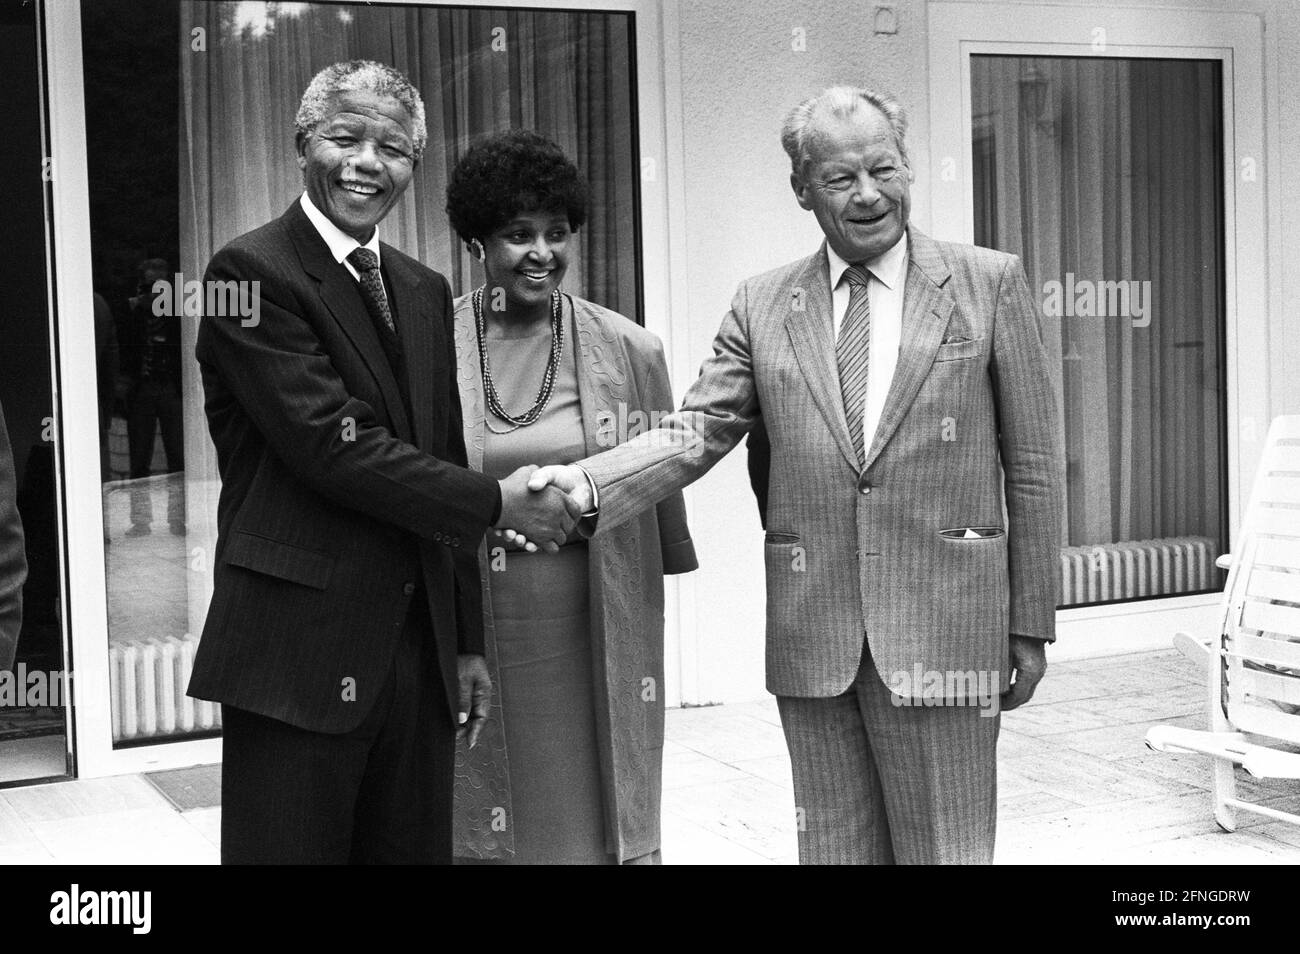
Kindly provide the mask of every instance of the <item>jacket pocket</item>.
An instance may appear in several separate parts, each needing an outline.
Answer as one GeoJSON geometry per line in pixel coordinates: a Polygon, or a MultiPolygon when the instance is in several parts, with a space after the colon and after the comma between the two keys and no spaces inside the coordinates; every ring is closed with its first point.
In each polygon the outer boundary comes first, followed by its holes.
{"type": "Polygon", "coordinates": [[[244,531],[235,531],[225,549],[223,557],[225,563],[318,589],[327,589],[336,560],[330,554],[297,546],[244,531]]]}
{"type": "Polygon", "coordinates": [[[939,362],[972,358],[978,356],[982,351],[983,339],[972,339],[963,341],[949,343],[940,345],[936,351],[934,361],[939,362]]]}
{"type": "Polygon", "coordinates": [[[961,528],[944,529],[939,531],[940,536],[948,540],[975,542],[982,540],[997,539],[1005,536],[1005,529],[998,527],[959,527],[961,528]]]}
{"type": "Polygon", "coordinates": [[[768,531],[765,536],[765,544],[770,545],[791,546],[799,543],[801,539],[798,534],[776,531],[768,531]]]}

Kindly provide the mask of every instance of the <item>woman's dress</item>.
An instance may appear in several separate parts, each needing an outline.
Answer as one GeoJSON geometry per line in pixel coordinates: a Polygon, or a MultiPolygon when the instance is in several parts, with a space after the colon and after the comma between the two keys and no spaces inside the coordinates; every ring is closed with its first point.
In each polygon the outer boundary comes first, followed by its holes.
{"type": "MultiPolygon", "coordinates": [[[[605,826],[595,714],[588,579],[588,546],[581,538],[565,544],[557,554],[527,553],[488,536],[491,606],[499,671],[498,686],[509,764],[515,854],[510,863],[616,864],[605,848],[605,826]]],[[[572,314],[566,303],[564,348],[550,401],[538,422],[503,435],[492,432],[510,426],[488,412],[489,427],[484,436],[483,472],[499,481],[526,464],[569,463],[586,456],[577,382],[572,314]]],[[[522,332],[513,328],[486,330],[491,373],[502,407],[518,416],[535,402],[551,348],[550,322],[522,332]]]]}

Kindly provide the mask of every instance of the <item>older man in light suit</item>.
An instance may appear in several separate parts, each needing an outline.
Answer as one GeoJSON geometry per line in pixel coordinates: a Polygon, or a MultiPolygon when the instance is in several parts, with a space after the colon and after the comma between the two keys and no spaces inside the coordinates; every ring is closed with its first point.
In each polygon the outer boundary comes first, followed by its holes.
{"type": "Polygon", "coordinates": [[[602,532],[700,476],[756,426],[765,427],[771,446],[765,551],[767,594],[767,686],[776,695],[792,761],[801,863],[989,862],[995,841],[997,712],[1026,702],[1046,669],[1044,644],[1053,639],[1058,535],[1063,503],[1063,469],[1054,434],[1056,411],[1036,312],[1020,262],[1012,255],[930,239],[908,226],[910,170],[904,145],[905,119],[895,100],[864,90],[837,86],[793,109],[782,133],[797,201],[816,216],[827,241],[812,256],[742,282],[705,365],[678,413],[636,440],[570,467],[546,467],[533,476],[573,492],[602,532]]]}

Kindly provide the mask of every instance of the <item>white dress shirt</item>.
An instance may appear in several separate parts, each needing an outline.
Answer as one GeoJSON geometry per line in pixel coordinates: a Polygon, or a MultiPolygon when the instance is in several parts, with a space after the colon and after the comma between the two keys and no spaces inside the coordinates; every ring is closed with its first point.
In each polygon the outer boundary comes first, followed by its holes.
{"type": "Polygon", "coordinates": [[[352,264],[347,260],[347,256],[358,247],[363,247],[375,253],[377,265],[380,261],[380,250],[377,226],[366,244],[361,243],[341,230],[318,209],[304,191],[300,199],[300,204],[303,210],[329,248],[332,255],[337,261],[344,265],[355,280],[360,280],[360,275],[352,264]]]}
{"type": "MultiPolygon", "coordinates": [[[[896,368],[901,343],[903,304],[908,262],[907,237],[905,233],[893,247],[865,264],[873,279],[868,285],[870,324],[868,370],[863,421],[864,452],[869,449],[880,419],[896,368]]],[[[829,278],[832,296],[833,341],[838,341],[839,330],[850,301],[850,283],[841,279],[850,266],[828,244],[829,278]]]]}

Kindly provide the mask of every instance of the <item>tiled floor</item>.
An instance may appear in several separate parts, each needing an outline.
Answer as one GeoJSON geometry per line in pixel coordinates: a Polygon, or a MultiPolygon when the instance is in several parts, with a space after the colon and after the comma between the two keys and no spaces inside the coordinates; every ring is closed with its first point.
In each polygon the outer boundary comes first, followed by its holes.
{"type": "MultiPolygon", "coordinates": [[[[1055,664],[1031,705],[1004,716],[999,756],[999,839],[996,859],[1001,863],[1300,863],[1300,828],[1247,815],[1234,835],[1220,832],[1211,815],[1208,760],[1149,752],[1141,742],[1148,727],[1157,722],[1193,727],[1201,725],[1204,693],[1196,666],[1172,651],[1055,664]]],[[[788,762],[774,702],[768,701],[669,711],[664,771],[663,850],[666,863],[793,864],[796,850],[793,803],[788,762]]],[[[180,811],[143,777],[129,776],[0,791],[0,863],[215,863],[218,859],[219,807],[180,811]]],[[[1300,783],[1245,781],[1243,792],[1284,810],[1300,813],[1300,783]]]]}

